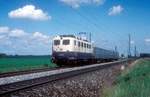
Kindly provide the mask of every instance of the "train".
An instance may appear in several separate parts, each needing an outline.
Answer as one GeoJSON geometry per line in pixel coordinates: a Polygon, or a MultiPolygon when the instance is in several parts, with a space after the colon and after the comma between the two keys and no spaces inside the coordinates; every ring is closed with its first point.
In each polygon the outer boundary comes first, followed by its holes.
{"type": "Polygon", "coordinates": [[[52,41],[52,62],[56,64],[61,67],[64,66],[72,66],[83,65],[99,63],[104,62],[108,62],[116,60],[120,59],[119,58],[119,53],[117,51],[102,49],[104,48],[95,47],[92,42],[84,38],[79,37],[74,35],[59,35],[55,37],[54,37],[52,41]]]}
{"type": "Polygon", "coordinates": [[[140,53],[140,57],[143,58],[150,58],[150,53],[140,53]]]}

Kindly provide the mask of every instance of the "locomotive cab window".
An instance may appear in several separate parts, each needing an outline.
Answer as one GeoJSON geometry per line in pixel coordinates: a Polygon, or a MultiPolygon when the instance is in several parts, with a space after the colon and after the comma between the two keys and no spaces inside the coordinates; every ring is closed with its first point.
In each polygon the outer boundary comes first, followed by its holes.
{"type": "Polygon", "coordinates": [[[63,45],[69,45],[70,44],[70,40],[63,40],[63,45]]]}
{"type": "Polygon", "coordinates": [[[60,45],[60,40],[54,40],[54,45],[60,45]]]}

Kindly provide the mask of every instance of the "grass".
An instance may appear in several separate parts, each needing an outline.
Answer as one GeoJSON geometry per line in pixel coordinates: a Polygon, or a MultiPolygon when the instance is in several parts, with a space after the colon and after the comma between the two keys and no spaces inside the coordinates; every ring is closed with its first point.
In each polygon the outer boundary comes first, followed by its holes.
{"type": "Polygon", "coordinates": [[[137,63],[134,67],[130,69],[126,72],[124,73],[120,76],[118,78],[116,82],[118,83],[110,89],[105,90],[104,95],[104,97],[150,97],[150,60],[141,60],[141,61],[137,63]]]}
{"type": "Polygon", "coordinates": [[[15,57],[10,57],[0,58],[0,73],[9,72],[15,71],[26,70],[33,69],[44,68],[55,67],[56,65],[52,63],[51,64],[50,56],[19,56],[15,57]]]}

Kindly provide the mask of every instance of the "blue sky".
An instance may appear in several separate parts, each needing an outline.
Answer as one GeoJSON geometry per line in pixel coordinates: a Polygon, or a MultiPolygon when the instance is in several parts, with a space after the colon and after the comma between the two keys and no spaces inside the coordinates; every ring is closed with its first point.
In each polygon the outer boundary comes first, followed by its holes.
{"type": "Polygon", "coordinates": [[[126,54],[127,50],[128,35],[130,32],[132,40],[131,42],[132,48],[132,53],[136,44],[138,52],[146,52],[150,53],[150,23],[149,19],[150,15],[149,8],[150,0],[144,0],[141,1],[137,0],[43,0],[0,0],[0,52],[9,54],[34,55],[40,55],[51,54],[51,39],[55,36],[61,34],[76,34],[79,32],[85,32],[92,33],[92,39],[95,45],[99,47],[109,49],[113,49],[116,45],[118,48],[118,52],[126,54]]]}

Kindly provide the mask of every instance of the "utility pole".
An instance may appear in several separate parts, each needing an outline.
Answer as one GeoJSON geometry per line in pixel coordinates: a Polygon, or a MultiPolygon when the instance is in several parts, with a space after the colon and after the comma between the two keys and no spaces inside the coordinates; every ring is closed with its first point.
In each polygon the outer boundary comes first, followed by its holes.
{"type": "Polygon", "coordinates": [[[78,33],[80,38],[82,38],[82,35],[84,35],[85,37],[86,33],[87,32],[80,32],[78,33]]]}
{"type": "Polygon", "coordinates": [[[87,37],[90,42],[91,42],[91,38],[92,36],[90,31],[89,36],[87,32],[79,32],[78,35],[79,33],[80,39],[82,35],[85,35],[86,39],[87,37]]]}
{"type": "Polygon", "coordinates": [[[91,31],[89,34],[89,39],[91,43],[91,31]]]}
{"type": "Polygon", "coordinates": [[[135,45],[134,52],[134,56],[137,57],[137,49],[135,45]]]}
{"type": "Polygon", "coordinates": [[[117,47],[116,45],[115,48],[115,52],[118,52],[117,47]]]}
{"type": "Polygon", "coordinates": [[[128,57],[131,57],[131,35],[129,33],[128,39],[129,37],[128,46],[128,57]]]}
{"type": "Polygon", "coordinates": [[[119,55],[118,48],[117,50],[117,46],[115,46],[115,54],[116,56],[119,55]]]}

